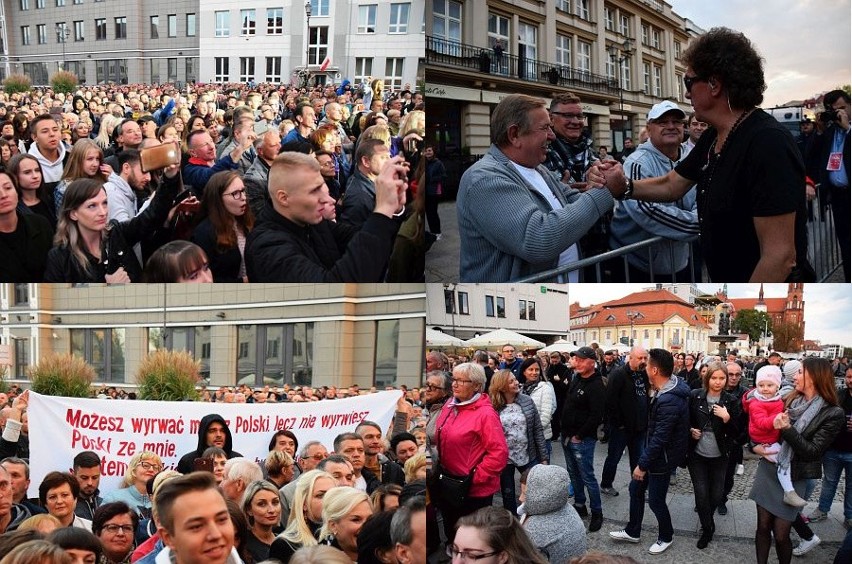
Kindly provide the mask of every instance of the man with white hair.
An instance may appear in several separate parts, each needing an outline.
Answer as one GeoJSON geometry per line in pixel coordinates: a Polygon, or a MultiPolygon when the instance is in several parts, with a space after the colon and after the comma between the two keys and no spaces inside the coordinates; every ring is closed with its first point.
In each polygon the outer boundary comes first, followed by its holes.
{"type": "Polygon", "coordinates": [[[258,464],[246,458],[240,457],[230,459],[226,462],[223,479],[219,487],[220,487],[226,498],[231,500],[239,504],[248,485],[255,481],[263,480],[263,472],[258,464]]]}

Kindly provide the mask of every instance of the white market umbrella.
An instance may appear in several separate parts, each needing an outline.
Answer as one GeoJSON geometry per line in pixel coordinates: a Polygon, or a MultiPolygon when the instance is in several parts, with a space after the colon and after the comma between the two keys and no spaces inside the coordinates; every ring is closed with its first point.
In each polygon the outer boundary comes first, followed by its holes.
{"type": "Polygon", "coordinates": [[[497,347],[510,344],[516,347],[531,348],[540,348],[544,347],[544,343],[518,333],[505,329],[499,329],[470,339],[465,342],[466,346],[473,348],[478,348],[497,347]]]}
{"type": "Polygon", "coordinates": [[[579,347],[572,343],[563,339],[560,339],[555,342],[540,350],[539,352],[552,353],[550,352],[568,353],[576,351],[579,347]]]}
{"type": "Polygon", "coordinates": [[[426,328],[426,343],[427,347],[436,348],[466,347],[464,341],[453,336],[431,328],[426,328]]]}

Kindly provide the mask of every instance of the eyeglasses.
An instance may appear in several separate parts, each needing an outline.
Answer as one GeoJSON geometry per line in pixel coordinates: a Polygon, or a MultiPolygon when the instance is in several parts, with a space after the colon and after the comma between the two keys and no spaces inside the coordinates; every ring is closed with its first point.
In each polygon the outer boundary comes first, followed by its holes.
{"type": "Polygon", "coordinates": [[[244,198],[246,193],[246,189],[242,189],[240,190],[236,190],[232,192],[227,192],[222,195],[224,196],[230,196],[235,200],[240,200],[244,198]]]}
{"type": "Polygon", "coordinates": [[[159,472],[162,468],[163,467],[159,465],[154,463],[144,462],[140,462],[139,466],[146,470],[153,470],[157,472],[159,472]]]}
{"type": "Polygon", "coordinates": [[[563,118],[570,121],[572,120],[577,121],[582,121],[586,116],[582,113],[571,113],[551,111],[551,115],[555,115],[563,118]]]}
{"type": "Polygon", "coordinates": [[[111,534],[117,534],[120,532],[130,535],[134,533],[134,527],[131,525],[124,525],[108,524],[103,526],[103,529],[111,534]]]}
{"type": "Polygon", "coordinates": [[[705,81],[708,79],[698,76],[687,76],[685,75],[683,79],[686,90],[689,93],[691,93],[691,88],[695,82],[705,81]]]}
{"type": "Polygon", "coordinates": [[[476,561],[500,554],[501,551],[495,551],[487,553],[475,554],[463,551],[459,551],[455,546],[448,546],[446,550],[447,555],[454,559],[458,557],[462,562],[476,561]]]}
{"type": "Polygon", "coordinates": [[[427,383],[423,388],[429,391],[434,391],[443,390],[442,386],[429,384],[427,383]]]}
{"type": "Polygon", "coordinates": [[[453,385],[457,385],[455,384],[461,385],[468,384],[472,382],[472,380],[466,379],[453,379],[452,382],[453,385]]]}

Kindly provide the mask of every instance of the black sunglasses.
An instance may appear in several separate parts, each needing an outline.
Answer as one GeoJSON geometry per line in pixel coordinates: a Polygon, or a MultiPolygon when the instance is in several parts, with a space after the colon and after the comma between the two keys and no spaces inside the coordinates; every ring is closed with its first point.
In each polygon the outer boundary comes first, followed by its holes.
{"type": "Polygon", "coordinates": [[[708,79],[698,76],[684,76],[683,80],[687,92],[691,93],[691,89],[694,83],[701,81],[705,81],[708,79]]]}

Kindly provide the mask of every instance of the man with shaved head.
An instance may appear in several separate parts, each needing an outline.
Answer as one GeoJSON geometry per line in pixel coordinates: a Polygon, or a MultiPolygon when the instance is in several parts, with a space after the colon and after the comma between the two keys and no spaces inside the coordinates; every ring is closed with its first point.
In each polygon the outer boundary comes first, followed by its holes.
{"type": "Polygon", "coordinates": [[[601,481],[601,492],[616,497],[619,492],[612,486],[617,467],[627,447],[631,472],[635,468],[643,447],[647,428],[649,397],[648,392],[648,377],[645,370],[648,357],[647,350],[637,346],[632,349],[625,364],[616,368],[610,373],[606,393],[606,410],[610,423],[610,433],[607,457],[604,464],[601,481]]]}
{"type": "Polygon", "coordinates": [[[284,152],[275,158],[269,172],[269,194],[272,206],[262,210],[254,229],[248,237],[245,254],[248,277],[251,282],[381,282],[384,276],[399,226],[395,218],[405,210],[406,171],[401,156],[388,160],[375,181],[376,191],[375,208],[360,229],[323,219],[325,207],[335,205],[321,174],[319,164],[312,156],[291,152],[284,152]]]}

